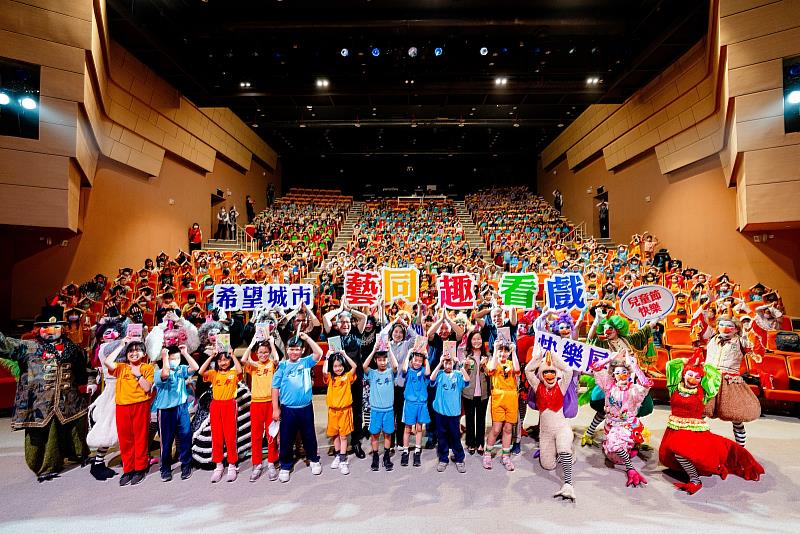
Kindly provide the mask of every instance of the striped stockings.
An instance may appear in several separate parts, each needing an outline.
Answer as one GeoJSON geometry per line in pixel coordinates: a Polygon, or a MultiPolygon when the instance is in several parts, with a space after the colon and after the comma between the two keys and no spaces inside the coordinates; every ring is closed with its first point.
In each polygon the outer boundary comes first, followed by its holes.
{"type": "Polygon", "coordinates": [[[629,452],[624,449],[616,452],[619,457],[623,459],[624,464],[626,471],[634,470],[629,452]]]}
{"type": "Polygon", "coordinates": [[[590,424],[585,433],[588,437],[593,437],[597,427],[604,419],[604,414],[599,414],[601,413],[596,412],[590,424]]]}
{"type": "Polygon", "coordinates": [[[568,452],[558,452],[559,460],[563,469],[564,479],[564,483],[572,485],[572,477],[573,457],[572,453],[568,452]]]}
{"type": "Polygon", "coordinates": [[[687,474],[689,478],[690,483],[701,484],[701,482],[696,468],[691,461],[679,455],[675,455],[675,458],[682,468],[687,474]]]}
{"type": "Polygon", "coordinates": [[[745,448],[746,440],[746,431],[743,423],[737,422],[733,422],[733,427],[735,442],[745,448]]]}

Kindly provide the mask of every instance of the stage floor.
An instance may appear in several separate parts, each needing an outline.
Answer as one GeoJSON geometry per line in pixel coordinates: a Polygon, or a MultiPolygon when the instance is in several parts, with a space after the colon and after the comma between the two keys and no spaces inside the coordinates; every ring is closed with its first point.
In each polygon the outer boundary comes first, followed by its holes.
{"type": "MultiPolygon", "coordinates": [[[[352,533],[439,532],[455,533],[534,532],[683,532],[797,532],[800,527],[800,421],[790,417],[768,416],[748,425],[748,448],[765,467],[766,475],[758,482],[748,482],[732,476],[726,480],[703,478],[704,488],[692,497],[677,491],[657,461],[657,451],[643,464],[641,459],[633,460],[650,482],[646,488],[625,488],[625,472],[606,468],[600,448],[581,448],[576,436],[577,460],[574,471],[577,500],[575,504],[551,498],[561,485],[558,472],[545,472],[532,457],[535,441],[523,438],[523,454],[515,458],[516,472],[505,472],[497,459],[493,471],[483,470],[478,456],[467,456],[467,474],[458,474],[452,463],[444,473],[437,473],[435,451],[424,451],[422,468],[400,467],[398,454],[393,472],[370,472],[369,461],[351,458],[351,475],[344,476],[330,468],[326,441],[320,439],[324,474],[315,478],[301,462],[289,483],[270,482],[265,475],[257,483],[249,484],[250,463],[244,462],[237,482],[211,485],[209,472],[197,471],[189,481],[161,482],[156,465],[141,486],[120,488],[116,478],[103,482],[94,481],[87,468],[72,469],[56,479],[39,485],[24,463],[23,432],[11,432],[9,418],[0,419],[0,507],[0,532],[71,532],[89,534],[112,532],[281,532],[341,532],[352,533]]],[[[651,444],[658,448],[669,407],[658,406],[646,422],[652,430],[651,444]]],[[[323,438],[325,417],[324,396],[314,397],[318,437],[323,438]]],[[[584,406],[575,421],[576,434],[583,431],[593,412],[584,406]]],[[[732,438],[731,425],[712,420],[712,430],[732,438]]],[[[529,412],[525,426],[535,424],[538,414],[529,412]]]]}

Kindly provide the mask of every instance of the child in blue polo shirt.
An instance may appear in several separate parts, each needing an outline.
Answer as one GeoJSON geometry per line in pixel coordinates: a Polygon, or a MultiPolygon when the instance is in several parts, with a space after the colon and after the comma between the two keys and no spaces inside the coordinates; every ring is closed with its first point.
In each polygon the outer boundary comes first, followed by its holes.
{"type": "Polygon", "coordinates": [[[433,404],[436,428],[438,436],[437,451],[439,458],[437,472],[443,472],[449,463],[448,454],[452,450],[457,471],[464,474],[466,470],[464,461],[465,455],[461,440],[460,426],[462,390],[469,384],[469,375],[462,366],[459,372],[454,371],[455,361],[450,357],[443,357],[431,375],[431,383],[436,387],[436,394],[433,404]]]}
{"type": "Polygon", "coordinates": [[[161,443],[161,465],[160,469],[162,482],[172,481],[172,444],[176,437],[181,468],[181,479],[185,480],[191,477],[191,445],[192,439],[190,426],[189,403],[186,380],[198,370],[199,366],[188,352],[186,345],[179,345],[179,352],[171,352],[164,347],[161,352],[162,361],[160,370],[156,368],[154,376],[155,399],[151,406],[151,411],[157,412],[159,432],[161,443]],[[188,365],[181,364],[181,357],[185,358],[188,365]]]}
{"type": "Polygon", "coordinates": [[[412,352],[409,357],[404,360],[402,373],[405,380],[403,414],[402,420],[405,426],[401,451],[401,466],[407,466],[409,459],[409,448],[410,434],[414,433],[417,448],[413,455],[413,465],[418,468],[421,464],[422,441],[423,435],[423,424],[430,424],[430,417],[427,406],[430,366],[425,354],[417,352],[412,352]]]}
{"type": "Polygon", "coordinates": [[[387,472],[393,470],[393,464],[390,459],[391,437],[395,430],[393,406],[394,400],[394,382],[398,364],[391,347],[384,347],[383,341],[379,341],[375,345],[372,352],[363,364],[365,376],[370,386],[369,400],[371,411],[369,430],[371,437],[372,459],[371,470],[378,471],[379,465],[378,440],[382,432],[384,439],[384,452],[383,465],[387,472]],[[371,369],[370,364],[374,356],[378,369],[371,369]],[[388,366],[391,359],[391,368],[388,366]]]}
{"type": "Polygon", "coordinates": [[[318,476],[323,472],[317,448],[312,401],[312,382],[311,371],[323,355],[322,349],[305,333],[300,334],[289,339],[287,343],[287,359],[281,361],[273,377],[272,385],[273,421],[280,421],[280,449],[279,453],[280,467],[278,478],[281,482],[288,482],[294,464],[293,447],[298,430],[313,474],[318,476]],[[312,349],[312,355],[302,357],[305,342],[312,349]]]}

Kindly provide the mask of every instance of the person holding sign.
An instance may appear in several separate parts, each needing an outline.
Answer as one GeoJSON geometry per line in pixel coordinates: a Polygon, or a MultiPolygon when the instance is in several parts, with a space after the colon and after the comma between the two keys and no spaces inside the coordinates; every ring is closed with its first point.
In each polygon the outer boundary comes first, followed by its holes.
{"type": "Polygon", "coordinates": [[[212,460],[216,465],[211,479],[212,483],[220,482],[223,475],[223,446],[227,451],[228,470],[227,479],[230,483],[235,481],[238,475],[237,420],[237,414],[238,408],[236,398],[238,379],[242,372],[242,368],[239,362],[230,350],[230,339],[227,334],[219,334],[212,356],[203,363],[198,372],[205,382],[211,383],[212,399],[210,407],[210,421],[212,437],[212,460]],[[211,362],[215,362],[215,369],[209,369],[211,362]]]}
{"type": "Polygon", "coordinates": [[[642,371],[638,365],[635,356],[629,353],[625,348],[592,365],[596,384],[605,394],[604,408],[605,414],[605,437],[602,444],[605,455],[613,464],[623,464],[627,473],[627,486],[637,487],[648,482],[633,466],[631,456],[637,444],[642,444],[644,427],[636,415],[648,393],[653,383],[642,371]]]}
{"type": "Polygon", "coordinates": [[[348,436],[354,431],[352,405],[352,398],[351,385],[357,378],[355,363],[342,349],[335,351],[329,351],[326,364],[322,367],[324,380],[328,385],[326,400],[328,408],[328,416],[327,435],[334,439],[334,446],[337,454],[331,465],[331,469],[339,469],[344,476],[350,473],[347,457],[347,448],[348,436]]]}
{"type": "Polygon", "coordinates": [[[659,452],[659,459],[662,464],[676,472],[684,471],[688,477],[688,482],[675,482],[675,487],[692,495],[702,488],[701,476],[719,475],[723,478],[732,473],[747,480],[758,480],[764,472],[763,468],[746,449],[730,440],[711,432],[704,416],[705,405],[717,394],[724,379],[719,370],[710,363],[703,363],[703,350],[698,348],[691,359],[673,359],[666,364],[667,386],[670,396],[671,411],[659,452]]]}
{"type": "Polygon", "coordinates": [[[547,470],[553,470],[560,460],[563,470],[563,487],[553,496],[575,501],[575,493],[572,483],[573,449],[573,431],[564,413],[564,402],[566,394],[573,382],[572,378],[573,370],[568,367],[557,353],[546,351],[543,356],[532,358],[525,370],[526,376],[535,394],[536,406],[540,413],[539,424],[540,429],[539,438],[540,449],[539,460],[542,467],[547,470]]]}
{"type": "Polygon", "coordinates": [[[437,449],[439,461],[437,465],[437,472],[444,472],[449,462],[448,453],[452,451],[457,471],[462,474],[466,472],[465,459],[465,453],[461,442],[460,419],[462,410],[461,395],[463,390],[469,382],[469,375],[464,367],[460,368],[459,373],[454,371],[456,360],[455,354],[449,353],[443,356],[438,365],[431,375],[430,382],[436,386],[437,394],[434,403],[434,415],[437,421],[437,427],[438,440],[437,449]]]}
{"type": "Polygon", "coordinates": [[[269,435],[268,427],[272,420],[272,382],[279,360],[273,337],[269,334],[267,326],[259,326],[257,331],[242,357],[244,372],[250,376],[251,392],[250,412],[251,424],[251,456],[253,467],[249,482],[255,482],[263,473],[263,454],[262,450],[263,436],[267,434],[268,449],[267,468],[269,480],[273,481],[277,479],[278,474],[274,464],[278,461],[279,454],[276,440],[269,435]],[[254,350],[256,355],[255,359],[251,356],[254,350]]]}
{"type": "MultiPolygon", "coordinates": [[[[650,341],[653,326],[657,323],[657,319],[653,319],[640,330],[634,333],[629,333],[630,324],[627,320],[617,314],[607,318],[599,307],[596,311],[596,316],[587,336],[588,343],[616,352],[624,350],[636,358],[638,368],[645,368],[653,363],[655,356],[655,351],[650,341]]],[[[596,428],[605,417],[605,407],[603,389],[590,383],[592,389],[590,406],[597,412],[581,440],[581,446],[593,445],[596,428]]],[[[646,395],[638,409],[637,417],[644,417],[652,413],[654,404],[650,396],[646,395]]]]}
{"type": "Polygon", "coordinates": [[[322,349],[304,332],[288,340],[287,349],[287,358],[280,363],[273,377],[272,387],[273,421],[280,421],[279,437],[280,447],[280,470],[278,478],[282,483],[289,482],[294,463],[293,451],[295,438],[299,431],[313,475],[321,475],[322,471],[314,425],[314,414],[312,402],[312,384],[311,371],[323,354],[322,349]],[[313,353],[301,358],[307,343],[313,353]]]}
{"type": "Polygon", "coordinates": [[[510,459],[511,450],[512,428],[516,425],[518,417],[518,401],[517,378],[521,372],[514,345],[499,339],[495,341],[493,354],[486,367],[487,375],[491,377],[492,386],[491,401],[492,426],[487,437],[486,448],[483,459],[483,468],[492,470],[492,449],[496,448],[496,439],[502,433],[502,453],[501,462],[507,471],[514,471],[514,465],[510,459]]]}

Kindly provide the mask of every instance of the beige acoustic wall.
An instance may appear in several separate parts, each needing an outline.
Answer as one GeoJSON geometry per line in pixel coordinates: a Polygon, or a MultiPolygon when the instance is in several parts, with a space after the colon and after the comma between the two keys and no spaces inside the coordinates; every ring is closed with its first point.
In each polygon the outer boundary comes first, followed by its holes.
{"type": "Polygon", "coordinates": [[[681,258],[686,266],[692,266],[715,276],[725,271],[745,288],[758,281],[779,290],[790,313],[800,316],[800,230],[790,230],[766,232],[776,237],[764,243],[755,243],[751,235],[736,231],[736,190],[725,187],[720,160],[713,156],[669,175],[660,173],[657,156],[651,152],[615,172],[607,171],[601,157],[573,173],[564,161],[539,177],[539,193],[552,201],[551,192],[558,186],[564,197],[564,215],[577,224],[585,220],[589,234],[599,235],[594,196],[597,186],[604,185],[609,194],[610,236],[616,243],[628,242],[632,234],[649,231],[658,237],[673,257],[681,258]]]}
{"type": "Polygon", "coordinates": [[[67,240],[69,245],[50,247],[14,264],[12,273],[13,285],[11,317],[29,317],[34,315],[43,299],[68,282],[83,283],[99,272],[114,277],[121,267],[141,268],[146,257],[153,258],[162,250],[173,256],[178,249],[188,250],[187,231],[192,222],[199,222],[205,238],[211,237],[211,193],[218,188],[232,193],[223,205],[236,204],[243,221],[247,219],[244,205],[245,195],[252,192],[258,211],[265,207],[266,182],[279,186],[278,179],[256,162],[246,174],[217,159],[213,171],[207,174],[184,164],[175,158],[166,156],[159,176],[149,178],[113,161],[103,159],[98,166],[95,182],[88,195],[83,232],[67,240]]]}

